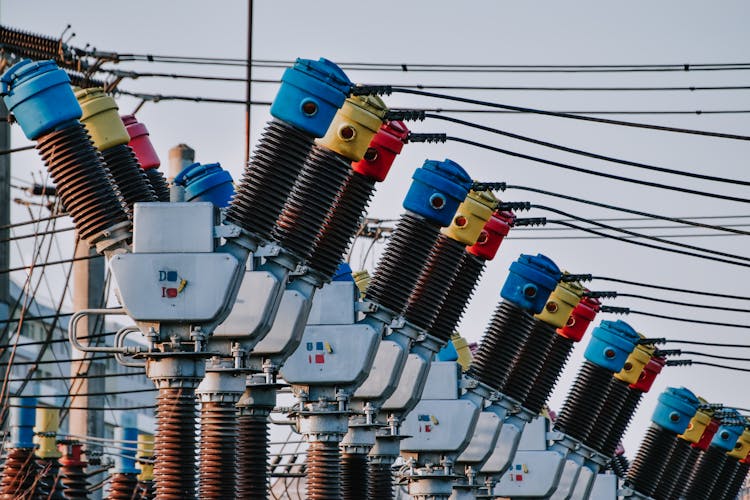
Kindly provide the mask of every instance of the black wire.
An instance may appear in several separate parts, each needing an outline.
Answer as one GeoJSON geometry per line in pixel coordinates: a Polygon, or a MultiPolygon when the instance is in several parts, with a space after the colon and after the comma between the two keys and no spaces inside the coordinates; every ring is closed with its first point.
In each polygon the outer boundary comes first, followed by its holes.
{"type": "MultiPolygon", "coordinates": [[[[69,263],[77,261],[89,260],[101,257],[100,255],[89,255],[91,256],[77,257],[67,259],[55,261],[48,261],[41,263],[34,264],[33,268],[38,268],[69,263]]],[[[0,274],[6,274],[12,272],[26,270],[32,266],[20,266],[15,268],[0,269],[0,274]]]]}
{"type": "Polygon", "coordinates": [[[735,367],[724,365],[707,362],[696,361],[692,360],[674,360],[679,362],[677,363],[669,363],[673,360],[667,360],[667,366],[684,366],[697,365],[706,366],[736,371],[746,372],[750,372],[750,368],[745,368],[735,367]]]}
{"type": "Polygon", "coordinates": [[[25,239],[32,238],[38,236],[54,234],[71,231],[75,230],[75,227],[71,227],[40,232],[32,233],[10,237],[8,238],[0,239],[0,243],[8,242],[25,239]]]}
{"type": "Polygon", "coordinates": [[[674,343],[705,346],[718,347],[741,348],[750,348],[750,344],[732,344],[709,342],[700,341],[677,339],[665,339],[665,342],[670,343],[674,343]]]}
{"type": "MultiPolygon", "coordinates": [[[[122,394],[154,392],[159,391],[155,387],[153,388],[141,389],[121,390],[119,389],[116,391],[117,395],[122,394]]],[[[88,396],[88,397],[109,395],[113,395],[112,391],[108,391],[104,392],[98,392],[78,393],[75,395],[83,397],[88,396]]],[[[45,394],[33,394],[35,395],[24,394],[23,397],[45,398],[48,397],[56,397],[59,395],[45,394]]]]}
{"type": "Polygon", "coordinates": [[[750,267],[750,264],[699,254],[680,250],[672,248],[663,247],[648,243],[625,238],[614,235],[610,235],[599,232],[593,229],[579,226],[569,223],[561,221],[555,221],[555,223],[596,235],[613,239],[644,247],[656,249],[683,255],[691,256],[707,260],[729,264],[744,267],[750,267]]]}
{"type": "Polygon", "coordinates": [[[49,319],[53,319],[61,317],[68,317],[73,315],[75,313],[64,313],[59,315],[53,314],[48,315],[30,316],[24,316],[21,318],[12,318],[4,320],[0,320],[0,324],[15,323],[15,322],[24,321],[24,322],[29,321],[49,319]]]}
{"type": "MultiPolygon", "coordinates": [[[[688,249],[739,260],[750,261],[750,257],[742,256],[705,248],[683,243],[660,239],[660,238],[639,233],[594,221],[590,219],[579,217],[564,211],[546,206],[537,204],[531,204],[531,207],[559,214],[565,217],[571,218],[581,222],[592,224],[603,229],[608,230],[617,231],[632,236],[675,246],[688,249]]],[[[548,223],[560,223],[563,221],[548,220],[548,223]]]]}
{"type": "Polygon", "coordinates": [[[3,150],[0,150],[0,156],[29,150],[33,149],[37,146],[33,145],[28,145],[30,146],[26,146],[15,148],[3,150]]]}
{"type": "Polygon", "coordinates": [[[737,300],[750,301],[750,297],[744,296],[740,296],[715,292],[710,292],[692,289],[679,288],[645,283],[617,278],[595,275],[590,278],[593,280],[605,281],[630,285],[661,290],[698,295],[712,297],[733,299],[737,300]]]}
{"type": "MultiPolygon", "coordinates": [[[[83,406],[77,407],[69,406],[61,407],[58,409],[67,410],[90,410],[99,411],[122,410],[131,410],[154,409],[158,406],[155,405],[144,405],[140,406],[131,406],[121,407],[109,406],[101,407],[83,406]]],[[[24,408],[37,408],[37,405],[20,405],[10,404],[9,407],[24,408]]],[[[54,408],[49,406],[45,406],[45,408],[54,408]]]]}
{"type": "Polygon", "coordinates": [[[662,167],[616,158],[569,147],[505,131],[499,129],[454,118],[445,116],[430,114],[426,114],[425,117],[446,121],[508,137],[546,147],[582,156],[643,169],[687,177],[746,186],[750,186],[750,181],[746,181],[713,176],[678,170],[662,167]]]}
{"type": "Polygon", "coordinates": [[[455,101],[515,111],[520,111],[530,113],[599,123],[622,126],[680,133],[739,140],[750,140],[750,136],[746,136],[690,129],[679,128],[625,121],[607,119],[568,113],[563,113],[532,108],[520,107],[467,98],[400,87],[394,87],[390,90],[394,92],[405,93],[455,101]]]}
{"type": "MultiPolygon", "coordinates": [[[[62,376],[34,377],[32,377],[30,381],[42,381],[61,380],[84,379],[99,378],[118,377],[138,375],[145,375],[146,371],[133,371],[135,372],[90,375],[62,376]]],[[[25,381],[25,378],[17,378],[19,379],[10,378],[9,382],[25,381]]]]}
{"type": "Polygon", "coordinates": [[[631,214],[638,215],[649,218],[678,223],[690,226],[745,235],[750,235],[750,232],[735,229],[724,226],[718,226],[696,222],[682,218],[670,217],[641,211],[588,200],[568,195],[525,186],[507,184],[504,189],[514,189],[532,192],[559,198],[565,199],[576,202],[631,214]]]}
{"type": "Polygon", "coordinates": [[[0,362],[0,366],[4,367],[9,365],[13,366],[20,365],[28,365],[60,363],[68,363],[84,361],[99,361],[104,360],[111,359],[115,356],[112,354],[108,354],[110,355],[95,356],[84,358],[70,359],[59,359],[24,361],[13,361],[12,363],[0,362]]]}
{"type": "MultiPolygon", "coordinates": [[[[712,109],[708,110],[549,110],[548,113],[578,115],[582,116],[609,115],[712,115],[735,114],[745,114],[750,113],[750,110],[744,109],[712,109]]],[[[539,114],[531,111],[520,111],[496,109],[460,108],[405,108],[410,111],[421,111],[427,113],[445,113],[468,114],[514,114],[518,115],[529,114],[539,114]]]]}
{"type": "Polygon", "coordinates": [[[674,186],[654,182],[635,179],[588,169],[524,154],[500,148],[486,144],[466,139],[451,136],[447,136],[447,140],[461,143],[496,152],[510,156],[578,172],[641,185],[689,194],[744,203],[750,203],[750,199],[734,197],[674,186]]]}
{"type": "Polygon", "coordinates": [[[708,305],[697,303],[692,303],[670,300],[654,297],[636,294],[616,292],[617,297],[625,297],[645,300],[676,305],[705,309],[718,310],[732,312],[750,313],[750,309],[733,308],[720,306],[708,305]]]}
{"type": "MultiPolygon", "coordinates": [[[[633,226],[627,225],[625,226],[616,226],[620,229],[641,230],[670,229],[683,230],[688,228],[681,227],[680,225],[639,225],[633,226]]],[[[532,231],[535,232],[558,232],[569,231],[565,228],[539,227],[516,227],[516,232],[532,231]]],[[[609,221],[637,220],[634,218],[602,218],[598,217],[589,220],[600,222],[609,221]]],[[[750,227],[750,224],[728,224],[724,226],[724,228],[742,227],[750,227]]],[[[574,222],[576,221],[572,219],[559,219],[567,221],[574,222]]],[[[645,218],[639,218],[638,221],[645,221],[645,218]]],[[[740,235],[750,235],[750,233],[744,232],[748,234],[737,234],[740,235]]],[[[717,235],[720,236],[731,236],[729,235],[717,235]]]]}
{"type": "MultiPolygon", "coordinates": [[[[750,329],[750,323],[744,324],[717,322],[673,316],[659,314],[636,310],[628,308],[622,308],[622,311],[613,312],[616,314],[624,313],[629,314],[639,315],[669,320],[689,323],[715,326],[750,329]]],[[[602,307],[601,312],[604,313],[610,312],[606,307],[602,307]]]]}
{"type": "Polygon", "coordinates": [[[681,350],[680,355],[692,355],[725,360],[735,361],[750,362],[750,358],[746,358],[736,357],[717,355],[700,352],[695,351],[681,350]]]}
{"type": "MultiPolygon", "coordinates": [[[[574,236],[570,235],[566,236],[516,236],[510,235],[505,237],[508,240],[528,240],[532,241],[551,240],[593,240],[605,238],[605,236],[574,236]]],[[[674,239],[687,238],[714,237],[729,237],[742,236],[737,234],[657,234],[651,236],[659,238],[676,238],[674,239]]],[[[642,237],[630,236],[623,236],[624,239],[642,239],[642,237]]],[[[554,223],[554,220],[548,219],[547,218],[546,223],[554,223]]]]}
{"type": "Polygon", "coordinates": [[[63,217],[67,217],[69,215],[66,213],[64,214],[60,214],[48,216],[48,217],[33,219],[27,221],[0,226],[0,231],[22,226],[48,221],[59,218],[63,217]]]}
{"type": "MultiPolygon", "coordinates": [[[[0,349],[11,348],[15,346],[19,347],[35,345],[41,345],[57,343],[68,343],[70,339],[64,338],[59,339],[52,339],[48,341],[47,340],[18,343],[19,344],[8,344],[0,345],[0,349]]],[[[106,333],[90,335],[86,336],[79,336],[78,339],[81,340],[94,339],[104,337],[111,336],[115,334],[115,332],[106,332],[106,333]]],[[[70,314],[60,315],[63,316],[70,316],[70,314]]]]}

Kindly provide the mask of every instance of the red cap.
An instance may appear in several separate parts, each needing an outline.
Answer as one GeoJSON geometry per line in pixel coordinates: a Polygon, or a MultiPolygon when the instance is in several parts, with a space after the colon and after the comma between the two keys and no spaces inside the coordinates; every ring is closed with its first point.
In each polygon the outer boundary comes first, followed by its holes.
{"type": "Polygon", "coordinates": [[[720,426],[720,422],[716,419],[712,419],[706,427],[698,443],[691,445],[702,450],[707,450],[715,434],[718,430],[720,426]]]}
{"type": "Polygon", "coordinates": [[[401,151],[410,133],[403,121],[388,121],[383,124],[371,141],[369,146],[364,155],[363,159],[352,164],[353,170],[378,182],[382,182],[386,177],[396,157],[401,151]]]}
{"type": "Polygon", "coordinates": [[[145,125],[137,121],[135,115],[123,115],[121,119],[127,130],[130,137],[129,145],[133,150],[143,170],[160,167],[160,161],[154,148],[149,138],[149,134],[145,125]]]}
{"type": "Polygon", "coordinates": [[[596,298],[584,296],[579,303],[573,310],[565,326],[557,329],[557,333],[562,336],[570,339],[578,343],[582,338],[591,322],[594,320],[597,313],[600,309],[600,301],[596,298]]]}
{"type": "Polygon", "coordinates": [[[660,373],[666,362],[666,358],[662,357],[652,357],[646,365],[640,375],[638,380],[635,384],[631,384],[630,388],[640,391],[645,393],[649,391],[657,375],[660,373]]]}
{"type": "Polygon", "coordinates": [[[62,455],[59,460],[60,465],[65,466],[80,466],[85,467],[88,465],[86,461],[82,460],[82,445],[79,443],[63,442],[58,444],[58,448],[62,455]]]}
{"type": "Polygon", "coordinates": [[[467,247],[467,251],[476,256],[485,260],[492,260],[495,256],[504,238],[509,232],[514,223],[516,218],[514,213],[510,211],[496,211],[490,218],[484,226],[477,241],[473,246],[467,247]]]}

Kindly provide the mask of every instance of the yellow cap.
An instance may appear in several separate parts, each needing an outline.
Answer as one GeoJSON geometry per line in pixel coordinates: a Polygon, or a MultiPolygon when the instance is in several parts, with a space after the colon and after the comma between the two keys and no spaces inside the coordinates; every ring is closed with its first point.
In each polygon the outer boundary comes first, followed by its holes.
{"type": "Polygon", "coordinates": [[[370,282],[370,276],[368,270],[361,270],[352,272],[352,277],[356,285],[360,292],[360,296],[363,297],[370,282]]]}
{"type": "MultiPolygon", "coordinates": [[[[699,409],[690,421],[686,430],[683,434],[679,435],[679,437],[691,443],[698,443],[703,435],[706,428],[711,421],[712,417],[711,412],[703,409],[699,409]]],[[[702,399],[702,403],[706,402],[702,399]]]]}
{"type": "Polygon", "coordinates": [[[492,215],[498,203],[497,199],[491,191],[475,191],[471,190],[468,194],[464,201],[460,204],[454,216],[451,224],[441,230],[442,233],[452,239],[469,246],[474,245],[477,241],[485,225],[492,215]]]}
{"type": "MultiPolygon", "coordinates": [[[[653,356],[656,348],[652,345],[638,345],[628,357],[621,371],[615,374],[615,378],[620,380],[629,384],[633,384],[637,382],[642,372],[653,356]]],[[[639,333],[639,338],[645,338],[645,336],[639,333]]]]}
{"type": "MultiPolygon", "coordinates": [[[[578,282],[560,282],[552,292],[543,310],[534,316],[556,328],[561,328],[566,324],[573,310],[579,303],[586,289],[578,282]]],[[[562,275],[570,274],[566,272],[562,275]]]]}
{"type": "Polygon", "coordinates": [[[83,112],[81,119],[98,150],[103,151],[118,145],[128,144],[130,137],[119,115],[118,107],[114,99],[108,95],[100,88],[79,89],[75,94],[83,112]]]}
{"type": "Polygon", "coordinates": [[[741,460],[748,456],[750,452],[750,430],[745,430],[740,436],[737,441],[733,450],[728,452],[728,456],[741,460]]]}
{"type": "MultiPolygon", "coordinates": [[[[139,434],[138,437],[136,459],[145,459],[152,460],[154,456],[154,436],[147,434],[139,434]]],[[[139,481],[152,481],[154,477],[153,472],[153,463],[148,463],[138,460],[135,466],[142,471],[137,477],[139,481]]]]}
{"type": "Polygon", "coordinates": [[[60,411],[56,408],[40,408],[36,408],[36,424],[34,428],[35,435],[34,439],[38,446],[35,452],[36,456],[40,458],[60,458],[62,454],[57,447],[57,433],[59,429],[60,411]]]}
{"type": "Polygon", "coordinates": [[[451,341],[458,355],[457,363],[459,364],[464,372],[468,370],[471,365],[473,358],[468,342],[457,333],[456,333],[451,336],[451,341]]]}
{"type": "Polygon", "coordinates": [[[348,98],[336,114],[324,137],[318,139],[317,143],[353,161],[361,161],[370,144],[370,143],[382,124],[387,110],[385,103],[377,96],[353,96],[348,98]]]}

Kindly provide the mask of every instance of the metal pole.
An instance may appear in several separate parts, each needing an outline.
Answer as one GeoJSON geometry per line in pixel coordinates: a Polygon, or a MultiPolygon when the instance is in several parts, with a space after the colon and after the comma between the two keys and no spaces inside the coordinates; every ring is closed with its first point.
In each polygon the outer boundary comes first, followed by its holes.
{"type": "Polygon", "coordinates": [[[245,129],[245,163],[249,162],[250,156],[250,142],[251,108],[252,64],[252,52],[253,0],[248,0],[248,22],[247,41],[246,90],[246,106],[245,129]]]}
{"type": "MultiPolygon", "coordinates": [[[[76,377],[80,374],[99,375],[104,373],[103,364],[84,360],[84,353],[73,350],[71,358],[77,360],[70,363],[71,379],[70,408],[68,416],[69,432],[74,435],[104,437],[104,413],[100,411],[91,411],[76,408],[98,407],[103,405],[103,398],[99,396],[86,396],[87,393],[105,393],[105,378],[86,378],[76,377]]],[[[105,265],[103,256],[86,260],[73,261],[73,278],[74,284],[73,307],[76,311],[84,309],[99,308],[103,306],[104,282],[104,273],[105,265]]],[[[98,255],[85,241],[79,240],[75,252],[75,257],[79,258],[98,255]]],[[[97,320],[86,317],[81,319],[81,329],[89,336],[96,334],[98,329],[97,320]]],[[[101,498],[100,492],[90,498],[101,498]]],[[[100,477],[91,479],[95,484],[100,477]]],[[[81,339],[83,343],[88,343],[88,339],[81,339]]],[[[88,451],[93,446],[87,446],[88,451]]]]}
{"type": "MultiPolygon", "coordinates": [[[[10,224],[10,204],[11,200],[10,183],[11,154],[2,154],[0,158],[0,226],[6,226],[10,224]]],[[[10,136],[10,125],[8,119],[8,111],[4,103],[0,99],[0,150],[9,150],[11,145],[10,136]]],[[[10,242],[6,240],[10,237],[10,229],[0,229],[0,269],[8,269],[10,265],[10,242]]],[[[9,279],[10,273],[1,273],[0,278],[0,319],[5,319],[8,303],[10,302],[9,279]]]]}

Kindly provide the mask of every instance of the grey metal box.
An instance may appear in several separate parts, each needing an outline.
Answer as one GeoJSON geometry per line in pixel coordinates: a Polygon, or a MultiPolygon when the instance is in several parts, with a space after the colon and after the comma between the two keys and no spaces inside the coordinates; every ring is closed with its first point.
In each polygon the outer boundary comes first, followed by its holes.
{"type": "Polygon", "coordinates": [[[214,248],[214,204],[204,202],[186,203],[155,203],[136,203],[134,212],[133,253],[199,253],[212,252],[214,248]]]}

